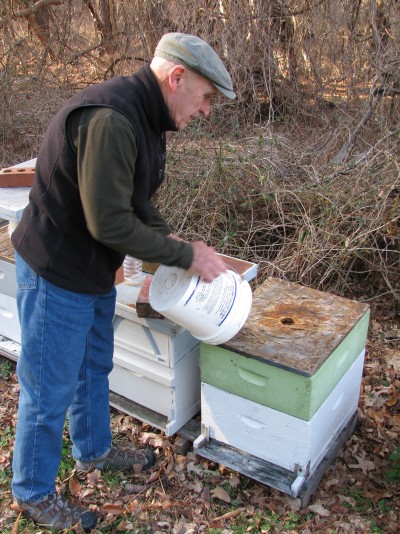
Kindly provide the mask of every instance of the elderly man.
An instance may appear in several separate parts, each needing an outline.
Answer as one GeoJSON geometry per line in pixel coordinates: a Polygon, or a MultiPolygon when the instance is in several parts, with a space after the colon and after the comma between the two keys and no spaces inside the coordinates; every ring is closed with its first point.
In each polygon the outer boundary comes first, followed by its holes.
{"type": "Polygon", "coordinates": [[[113,445],[110,428],[108,375],[112,369],[113,343],[112,321],[115,307],[115,274],[127,254],[140,259],[187,269],[210,282],[225,270],[225,265],[214,250],[201,241],[189,243],[176,239],[151,200],[163,180],[166,156],[166,131],[182,130],[192,120],[209,114],[212,100],[219,93],[235,99],[230,77],[218,55],[200,38],[180,33],[171,33],[163,36],[156,49],[152,62],[130,77],[118,77],[87,88],[70,98],[50,123],[38,155],[35,181],[31,190],[30,201],[12,238],[16,251],[17,291],[22,335],[21,352],[17,368],[20,385],[19,410],[13,461],[13,495],[23,513],[38,524],[60,529],[70,528],[79,522],[86,531],[94,527],[98,518],[94,513],[56,493],[55,481],[61,459],[63,426],[68,411],[72,451],[78,469],[128,469],[137,464],[145,469],[154,464],[154,456],[151,450],[124,450],[113,445]]]}

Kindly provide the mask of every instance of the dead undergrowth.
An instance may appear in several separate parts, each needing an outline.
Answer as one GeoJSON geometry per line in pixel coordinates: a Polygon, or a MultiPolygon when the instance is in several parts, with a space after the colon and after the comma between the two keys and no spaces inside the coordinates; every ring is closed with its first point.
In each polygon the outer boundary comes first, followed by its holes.
{"type": "Polygon", "coordinates": [[[379,148],[369,147],[369,155],[338,165],[328,160],[321,161],[320,145],[333,154],[337,148],[329,130],[304,127],[290,138],[286,125],[279,128],[257,127],[239,139],[218,137],[210,132],[208,137],[203,135],[200,142],[195,138],[198,133],[175,136],[170,142],[167,183],[159,195],[159,202],[176,232],[189,239],[204,239],[222,252],[254,261],[259,264],[258,282],[262,282],[266,276],[276,276],[356,299],[361,295],[373,304],[379,304],[380,298],[397,315],[399,308],[399,214],[400,189],[397,157],[398,143],[392,139],[379,148]]]}

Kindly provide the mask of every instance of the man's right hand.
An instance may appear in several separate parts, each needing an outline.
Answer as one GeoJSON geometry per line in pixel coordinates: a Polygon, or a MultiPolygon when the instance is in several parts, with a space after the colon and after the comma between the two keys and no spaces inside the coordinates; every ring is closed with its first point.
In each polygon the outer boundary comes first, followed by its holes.
{"type": "Polygon", "coordinates": [[[227,267],[221,258],[217,253],[214,248],[207,246],[203,241],[191,242],[191,244],[193,251],[193,259],[189,271],[194,274],[199,275],[205,282],[212,282],[214,279],[227,270],[227,267]]]}

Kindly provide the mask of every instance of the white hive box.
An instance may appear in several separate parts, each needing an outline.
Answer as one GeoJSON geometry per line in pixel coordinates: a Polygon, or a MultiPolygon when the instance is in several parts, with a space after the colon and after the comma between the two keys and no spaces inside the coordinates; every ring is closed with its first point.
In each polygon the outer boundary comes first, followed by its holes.
{"type": "Polygon", "coordinates": [[[15,265],[10,261],[4,259],[0,259],[0,335],[8,338],[19,343],[21,339],[20,323],[19,322],[16,298],[16,284],[15,265]]]}
{"type": "MultiPolygon", "coordinates": [[[[114,322],[114,368],[110,376],[110,390],[129,401],[129,413],[165,431],[167,436],[174,434],[200,410],[200,389],[199,342],[186,330],[164,319],[146,319],[138,317],[134,307],[140,288],[121,284],[117,285],[117,301],[114,322]]],[[[123,401],[111,398],[111,403],[127,412],[126,405],[122,406],[123,401]]]]}
{"type": "Polygon", "coordinates": [[[313,473],[336,437],[346,425],[357,409],[364,359],[364,350],[311,419],[306,421],[237,396],[202,382],[201,407],[202,426],[206,428],[209,437],[244,451],[259,458],[298,474],[302,474],[306,477],[313,473]]]}

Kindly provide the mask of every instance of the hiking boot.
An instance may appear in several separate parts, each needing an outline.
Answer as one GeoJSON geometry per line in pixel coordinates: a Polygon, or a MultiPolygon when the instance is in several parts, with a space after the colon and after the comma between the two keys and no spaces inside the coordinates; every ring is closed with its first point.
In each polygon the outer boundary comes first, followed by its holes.
{"type": "Polygon", "coordinates": [[[23,515],[31,520],[40,526],[58,529],[60,530],[69,529],[73,527],[81,526],[85,532],[89,532],[96,526],[97,520],[96,514],[79,505],[70,503],[64,496],[54,493],[37,502],[22,502],[17,499],[15,499],[23,515]]]}
{"type": "Polygon", "coordinates": [[[74,467],[79,471],[88,471],[93,469],[121,471],[129,470],[136,466],[140,467],[140,471],[150,468],[155,462],[155,457],[153,451],[149,448],[137,450],[138,449],[122,449],[116,446],[112,446],[109,452],[103,456],[91,462],[85,462],[77,460],[74,467]]]}

